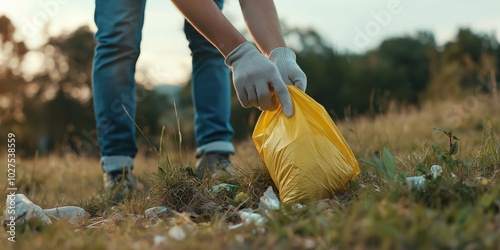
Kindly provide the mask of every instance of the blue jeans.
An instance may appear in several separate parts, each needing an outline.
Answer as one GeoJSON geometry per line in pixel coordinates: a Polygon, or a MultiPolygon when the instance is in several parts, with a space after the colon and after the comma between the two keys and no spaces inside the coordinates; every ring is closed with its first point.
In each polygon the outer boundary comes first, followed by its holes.
{"type": "MultiPolygon", "coordinates": [[[[133,159],[137,154],[136,131],[133,121],[136,113],[136,84],[134,78],[136,63],[140,53],[141,34],[144,21],[145,0],[121,0],[117,1],[103,0],[96,0],[95,20],[98,30],[95,36],[98,44],[95,50],[92,75],[93,79],[93,87],[94,107],[97,124],[98,137],[101,153],[101,164],[105,172],[120,170],[124,168],[134,168],[133,159]]],[[[184,31],[188,40],[192,55],[193,74],[192,79],[192,94],[195,111],[195,130],[197,146],[196,156],[199,157],[208,152],[216,152],[234,154],[235,149],[231,141],[234,132],[229,122],[230,116],[230,87],[229,69],[224,63],[224,59],[220,52],[193,28],[189,23],[185,22],[184,31]]],[[[223,0],[215,0],[216,4],[222,9],[223,0]]],[[[157,46],[169,46],[159,44],[157,46]]]]}

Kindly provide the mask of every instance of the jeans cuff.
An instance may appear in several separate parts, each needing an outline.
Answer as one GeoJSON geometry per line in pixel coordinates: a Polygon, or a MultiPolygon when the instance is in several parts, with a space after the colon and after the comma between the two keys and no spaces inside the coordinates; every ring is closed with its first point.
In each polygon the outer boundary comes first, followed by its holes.
{"type": "Polygon", "coordinates": [[[212,152],[224,153],[233,154],[235,153],[235,149],[233,144],[231,142],[223,141],[216,141],[204,145],[197,148],[196,155],[197,159],[198,158],[207,153],[212,152]]]}
{"type": "Polygon", "coordinates": [[[101,158],[101,162],[102,168],[105,173],[108,173],[114,171],[120,171],[125,168],[129,170],[133,169],[134,163],[133,159],[129,156],[102,156],[101,158]]]}

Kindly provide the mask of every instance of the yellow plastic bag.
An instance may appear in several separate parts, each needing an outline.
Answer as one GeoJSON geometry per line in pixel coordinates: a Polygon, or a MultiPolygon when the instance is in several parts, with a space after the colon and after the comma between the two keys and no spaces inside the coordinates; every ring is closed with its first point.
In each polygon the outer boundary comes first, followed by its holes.
{"type": "Polygon", "coordinates": [[[334,123],[324,108],[310,97],[295,86],[288,86],[294,107],[294,115],[290,119],[285,116],[280,105],[272,111],[263,111],[258,120],[252,136],[258,151],[279,191],[280,197],[283,203],[300,202],[309,202],[331,197],[336,193],[346,190],[349,181],[357,176],[360,172],[357,161],[352,151],[334,123]]]}

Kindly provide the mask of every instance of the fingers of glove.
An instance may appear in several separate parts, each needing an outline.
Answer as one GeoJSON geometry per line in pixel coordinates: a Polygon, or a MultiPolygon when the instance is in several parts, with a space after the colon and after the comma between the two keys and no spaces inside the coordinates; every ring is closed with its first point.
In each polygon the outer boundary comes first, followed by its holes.
{"type": "Polygon", "coordinates": [[[269,110],[273,109],[274,105],[272,103],[272,98],[271,93],[269,89],[269,86],[266,82],[265,84],[259,85],[256,90],[257,91],[258,101],[258,107],[262,110],[269,110]]]}
{"type": "Polygon", "coordinates": [[[307,85],[307,79],[305,74],[298,65],[295,61],[289,60],[281,60],[276,63],[276,64],[280,72],[280,74],[284,81],[286,85],[292,85],[296,86],[305,92],[307,85]]]}
{"type": "Polygon", "coordinates": [[[277,79],[272,82],[272,85],[277,96],[281,104],[283,111],[287,117],[292,117],[294,113],[293,107],[289,91],[284,83],[281,79],[277,79]]]}
{"type": "Polygon", "coordinates": [[[248,108],[252,106],[249,101],[249,98],[246,91],[243,89],[236,88],[236,91],[238,99],[239,100],[241,105],[245,108],[248,108]]]}
{"type": "Polygon", "coordinates": [[[245,89],[246,93],[248,97],[248,101],[250,105],[250,106],[259,107],[259,103],[258,94],[254,86],[249,86],[249,87],[245,89]]]}
{"type": "Polygon", "coordinates": [[[300,80],[295,82],[294,83],[293,85],[297,87],[303,91],[304,92],[306,91],[307,85],[306,81],[304,80],[300,80]]]}
{"type": "Polygon", "coordinates": [[[294,83],[292,84],[305,92],[307,87],[307,78],[304,72],[300,69],[298,65],[296,63],[296,68],[295,73],[293,79],[289,79],[294,83]]]}

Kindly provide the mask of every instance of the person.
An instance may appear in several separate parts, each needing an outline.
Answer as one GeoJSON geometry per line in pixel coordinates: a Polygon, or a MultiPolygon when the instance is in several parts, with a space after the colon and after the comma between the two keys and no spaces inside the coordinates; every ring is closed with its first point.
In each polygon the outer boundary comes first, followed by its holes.
{"type": "MultiPolygon", "coordinates": [[[[195,129],[197,145],[196,156],[201,159],[195,172],[202,177],[205,172],[213,176],[222,173],[232,173],[232,165],[228,158],[230,154],[234,154],[234,147],[231,141],[233,130],[229,123],[230,97],[229,68],[232,72],[234,87],[242,107],[256,107],[262,110],[274,109],[275,104],[270,91],[275,92],[286,116],[291,117],[293,113],[293,106],[286,84],[292,84],[305,91],[307,84],[306,76],[297,64],[294,52],[286,46],[281,30],[273,0],[240,0],[240,5],[249,30],[258,47],[247,41],[225,17],[222,13],[223,0],[171,0],[185,17],[185,32],[192,53],[193,73],[193,97],[195,109],[195,129]]],[[[126,0],[114,1],[96,0],[95,21],[98,29],[96,35],[97,44],[95,52],[93,71],[93,83],[94,105],[99,140],[101,151],[101,163],[104,173],[105,190],[112,190],[120,187],[124,190],[132,189],[134,182],[132,171],[134,167],[133,160],[137,152],[134,123],[130,117],[135,118],[135,65],[140,52],[141,31],[144,20],[145,0],[126,0]]]]}

